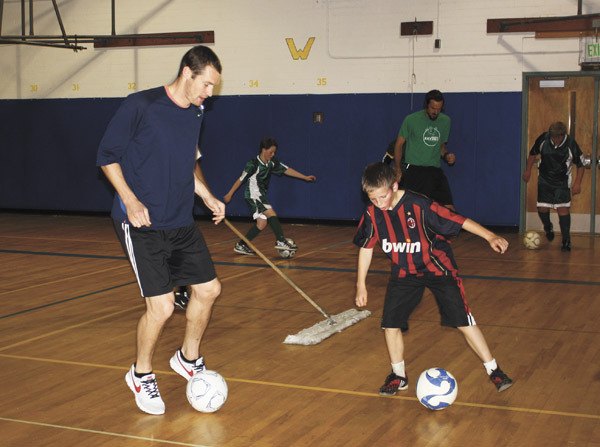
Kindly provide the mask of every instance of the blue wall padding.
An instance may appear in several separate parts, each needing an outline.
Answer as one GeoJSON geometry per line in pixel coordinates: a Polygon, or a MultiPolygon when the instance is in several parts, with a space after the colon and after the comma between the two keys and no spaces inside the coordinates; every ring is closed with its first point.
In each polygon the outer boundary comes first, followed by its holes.
{"type": "MultiPolygon", "coordinates": [[[[215,195],[222,197],[240,174],[247,160],[257,155],[259,142],[265,136],[273,136],[279,143],[278,158],[301,173],[317,175],[318,181],[312,184],[288,177],[272,177],[269,197],[274,208],[281,217],[311,219],[357,219],[364,206],[364,197],[360,190],[360,177],[365,164],[380,160],[389,142],[395,137],[404,116],[422,107],[423,94],[341,94],[323,95],[221,96],[207,100],[206,114],[200,140],[203,170],[215,195]],[[323,124],[312,123],[313,112],[323,112],[323,124]]],[[[0,100],[0,117],[2,121],[0,177],[0,208],[11,209],[83,211],[109,211],[113,192],[95,165],[97,146],[109,121],[122,99],[101,99],[0,100]]],[[[444,167],[451,185],[457,210],[487,225],[518,226],[519,212],[521,113],[521,92],[507,93],[446,93],[446,112],[453,118],[449,149],[458,155],[455,167],[444,167]]],[[[248,216],[241,189],[228,206],[229,216],[248,216]]],[[[196,208],[197,214],[205,214],[200,203],[196,208]]]]}

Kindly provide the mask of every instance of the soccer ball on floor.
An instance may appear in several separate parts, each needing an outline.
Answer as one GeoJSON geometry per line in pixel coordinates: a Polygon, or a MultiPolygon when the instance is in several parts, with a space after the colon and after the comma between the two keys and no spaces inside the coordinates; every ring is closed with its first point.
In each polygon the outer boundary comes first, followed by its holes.
{"type": "Polygon", "coordinates": [[[427,408],[433,410],[441,410],[451,405],[456,398],[458,389],[456,379],[447,371],[441,368],[431,368],[422,372],[417,382],[416,393],[419,402],[427,408]]]}
{"type": "Polygon", "coordinates": [[[541,243],[541,239],[539,235],[536,231],[529,231],[524,235],[523,240],[523,242],[526,248],[531,249],[537,249],[539,248],[541,243]]]}
{"type": "Polygon", "coordinates": [[[198,411],[205,413],[211,413],[220,409],[227,399],[228,393],[228,387],[223,377],[215,371],[209,370],[205,370],[195,374],[188,382],[186,389],[187,398],[192,407],[198,411]]]}
{"type": "Polygon", "coordinates": [[[295,250],[289,250],[285,249],[283,250],[279,250],[279,254],[282,258],[287,259],[293,258],[296,252],[295,250]]]}

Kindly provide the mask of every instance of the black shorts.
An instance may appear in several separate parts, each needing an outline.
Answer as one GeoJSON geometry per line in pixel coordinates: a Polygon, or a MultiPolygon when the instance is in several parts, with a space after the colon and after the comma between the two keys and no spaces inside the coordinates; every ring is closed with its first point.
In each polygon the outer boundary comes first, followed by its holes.
{"type": "Polygon", "coordinates": [[[381,324],[381,328],[399,328],[403,331],[408,330],[408,320],[413,311],[421,301],[425,288],[431,290],[437,303],[441,319],[441,325],[455,327],[472,326],[476,324],[469,307],[465,296],[462,281],[459,277],[445,276],[410,276],[403,278],[390,278],[387,288],[381,324]]]}
{"type": "Polygon", "coordinates": [[[429,166],[418,166],[410,164],[403,171],[399,187],[403,189],[411,190],[422,194],[443,205],[453,205],[452,195],[448,181],[442,169],[437,167],[429,166]]]}
{"type": "Polygon", "coordinates": [[[139,284],[142,296],[149,297],[166,294],[173,291],[173,287],[206,283],[216,278],[216,274],[212,260],[204,239],[195,224],[186,227],[170,230],[156,230],[144,228],[136,228],[129,224],[113,221],[117,235],[129,259],[139,284]]]}
{"type": "Polygon", "coordinates": [[[557,182],[552,182],[545,179],[541,175],[538,179],[538,186],[537,207],[544,207],[552,208],[563,207],[570,207],[571,203],[571,192],[567,181],[557,182]]]}

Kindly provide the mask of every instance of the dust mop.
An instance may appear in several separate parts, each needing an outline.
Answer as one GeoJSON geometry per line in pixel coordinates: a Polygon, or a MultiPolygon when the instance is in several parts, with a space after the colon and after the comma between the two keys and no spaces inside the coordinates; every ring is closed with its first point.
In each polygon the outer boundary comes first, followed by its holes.
{"type": "Polygon", "coordinates": [[[284,273],[276,266],[259,250],[226,219],[224,219],[225,224],[253,250],[264,261],[290,285],[310,304],[325,317],[325,320],[320,322],[293,335],[288,335],[284,341],[285,344],[311,345],[317,344],[325,339],[366,318],[371,315],[371,311],[365,310],[359,311],[355,309],[350,309],[341,313],[331,316],[327,313],[301,289],[284,273]]]}

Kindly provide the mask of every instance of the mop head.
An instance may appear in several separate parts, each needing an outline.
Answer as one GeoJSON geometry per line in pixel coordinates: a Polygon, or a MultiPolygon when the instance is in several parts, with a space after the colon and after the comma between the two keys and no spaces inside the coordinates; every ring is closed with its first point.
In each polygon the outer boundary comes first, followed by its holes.
{"type": "Polygon", "coordinates": [[[311,345],[315,345],[334,334],[341,331],[350,326],[371,315],[371,312],[367,310],[358,311],[355,309],[350,309],[339,314],[331,316],[331,319],[322,321],[293,335],[288,335],[284,341],[284,344],[311,345]]]}

